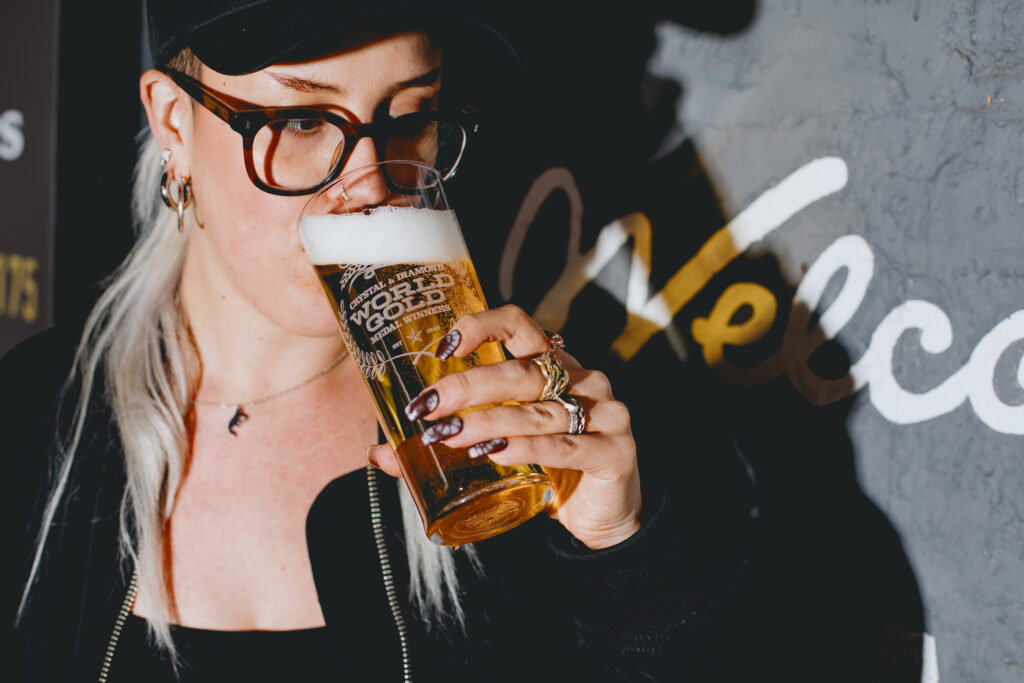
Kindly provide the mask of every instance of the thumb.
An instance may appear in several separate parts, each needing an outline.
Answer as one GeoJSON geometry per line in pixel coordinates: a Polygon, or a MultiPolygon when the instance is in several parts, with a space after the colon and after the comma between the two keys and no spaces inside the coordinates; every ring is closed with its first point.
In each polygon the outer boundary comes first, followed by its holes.
{"type": "Polygon", "coordinates": [[[386,473],[394,477],[403,477],[396,457],[390,445],[386,444],[372,445],[366,451],[367,464],[381,470],[386,473]]]}

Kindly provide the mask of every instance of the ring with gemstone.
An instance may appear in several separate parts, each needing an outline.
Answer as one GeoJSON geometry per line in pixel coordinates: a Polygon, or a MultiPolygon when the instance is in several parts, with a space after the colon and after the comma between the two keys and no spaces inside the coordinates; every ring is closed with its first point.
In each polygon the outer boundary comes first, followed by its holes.
{"type": "Polygon", "coordinates": [[[561,335],[546,329],[542,329],[548,339],[549,349],[552,351],[565,348],[565,343],[561,335]]]}

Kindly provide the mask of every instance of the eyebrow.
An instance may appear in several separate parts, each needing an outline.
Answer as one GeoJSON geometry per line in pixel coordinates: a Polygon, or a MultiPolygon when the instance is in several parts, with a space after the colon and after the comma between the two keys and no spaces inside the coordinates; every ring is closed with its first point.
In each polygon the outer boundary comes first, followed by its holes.
{"type": "Polygon", "coordinates": [[[431,85],[437,81],[440,74],[441,68],[438,67],[422,75],[398,84],[395,89],[399,90],[407,88],[431,85]]]}
{"type": "MultiPolygon", "coordinates": [[[[331,84],[265,70],[266,74],[285,87],[302,92],[327,92],[337,94],[344,94],[345,90],[331,84]]],[[[396,84],[395,91],[409,88],[430,85],[437,81],[440,73],[440,66],[422,75],[396,84]]]]}
{"type": "Polygon", "coordinates": [[[338,94],[343,94],[342,90],[331,84],[320,82],[289,75],[266,71],[265,73],[271,77],[280,84],[288,88],[302,92],[328,92],[338,94]]]}

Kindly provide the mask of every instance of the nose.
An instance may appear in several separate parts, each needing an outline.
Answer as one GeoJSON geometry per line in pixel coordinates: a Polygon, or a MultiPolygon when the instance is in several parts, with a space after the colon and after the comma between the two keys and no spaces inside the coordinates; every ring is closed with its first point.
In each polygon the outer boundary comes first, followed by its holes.
{"type": "Polygon", "coordinates": [[[382,160],[379,157],[373,140],[369,137],[364,137],[357,140],[345,163],[343,173],[352,170],[375,164],[382,160]]]}
{"type": "Polygon", "coordinates": [[[333,200],[337,201],[343,212],[353,212],[384,204],[389,197],[389,190],[382,171],[377,165],[380,161],[371,139],[365,138],[358,141],[346,162],[341,177],[329,188],[333,200]]]}

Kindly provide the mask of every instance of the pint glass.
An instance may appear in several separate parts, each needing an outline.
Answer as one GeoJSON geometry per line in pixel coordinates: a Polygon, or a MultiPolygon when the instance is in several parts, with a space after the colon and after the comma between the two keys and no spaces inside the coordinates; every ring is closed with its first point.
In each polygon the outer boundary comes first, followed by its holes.
{"type": "Polygon", "coordinates": [[[299,219],[300,237],[338,320],[344,339],[371,395],[380,422],[418,508],[428,537],[436,543],[455,546],[487,538],[516,526],[541,511],[554,495],[551,480],[537,466],[500,466],[485,458],[471,459],[465,449],[452,449],[441,443],[422,445],[420,435],[433,421],[408,421],[403,407],[441,376],[479,365],[505,360],[500,343],[487,342],[465,358],[440,361],[435,355],[438,344],[459,318],[487,308],[453,210],[448,207],[439,175],[429,166],[415,162],[389,161],[347,172],[311,199],[299,219]]]}

